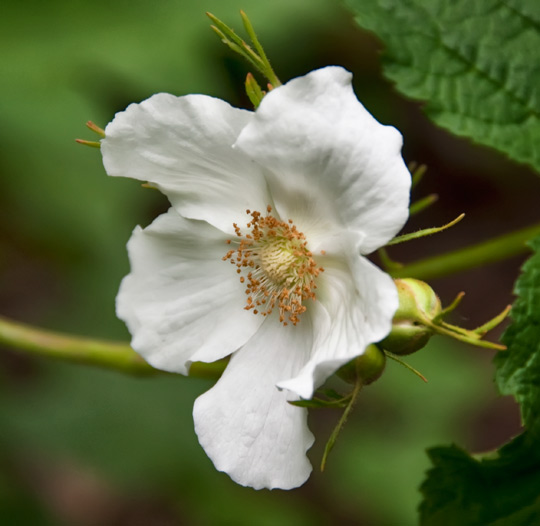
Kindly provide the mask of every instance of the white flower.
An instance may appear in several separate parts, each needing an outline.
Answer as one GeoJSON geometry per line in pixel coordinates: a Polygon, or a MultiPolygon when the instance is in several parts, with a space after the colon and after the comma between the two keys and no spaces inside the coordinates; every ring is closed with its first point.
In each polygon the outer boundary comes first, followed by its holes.
{"type": "Polygon", "coordinates": [[[387,336],[399,300],[392,279],[363,257],[388,242],[400,230],[408,215],[410,175],[401,157],[402,136],[396,129],[379,124],[356,99],[351,86],[351,74],[340,67],[327,67],[293,80],[267,94],[255,113],[234,108],[222,100],[200,95],[177,96],[158,94],[141,103],[131,105],[108,125],[101,149],[107,174],[148,181],[167,195],[173,207],[144,230],[137,226],[128,245],[132,272],[123,280],[117,299],[117,312],[132,333],[132,347],[156,368],[187,374],[192,361],[211,362],[232,354],[229,365],[215,386],[197,399],[194,409],[195,429],[201,444],[218,469],[226,472],[238,483],[256,488],[292,488],[303,484],[312,470],[305,454],[314,440],[306,424],[307,411],[286,401],[312,397],[314,390],[342,365],[364,352],[366,346],[387,336]]]}

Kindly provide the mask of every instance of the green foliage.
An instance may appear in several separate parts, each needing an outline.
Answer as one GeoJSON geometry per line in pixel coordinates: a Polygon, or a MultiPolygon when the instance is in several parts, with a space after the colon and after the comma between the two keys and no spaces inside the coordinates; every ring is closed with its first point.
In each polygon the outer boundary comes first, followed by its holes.
{"type": "Polygon", "coordinates": [[[502,2],[495,0],[392,0],[346,0],[355,14],[359,25],[374,32],[386,45],[384,70],[387,77],[396,83],[397,88],[408,97],[426,102],[425,111],[434,122],[455,134],[464,136],[503,152],[516,161],[527,163],[540,172],[540,149],[536,148],[540,140],[540,69],[532,54],[540,48],[540,10],[537,0],[509,0],[502,2]]]}
{"type": "Polygon", "coordinates": [[[455,446],[430,449],[429,455],[434,465],[422,487],[425,499],[420,508],[423,526],[467,525],[514,526],[538,524],[540,520],[540,451],[537,447],[540,429],[540,384],[540,321],[538,317],[540,310],[540,236],[530,243],[535,253],[524,265],[522,274],[516,284],[515,291],[518,296],[512,311],[512,323],[502,337],[509,350],[500,352],[495,358],[497,386],[502,394],[513,395],[520,404],[524,423],[528,427],[526,432],[496,453],[495,457],[476,460],[455,446]]]}
{"type": "Polygon", "coordinates": [[[511,315],[513,322],[503,336],[502,340],[508,347],[508,351],[497,355],[495,359],[495,364],[497,368],[496,382],[501,393],[507,395],[513,395],[521,406],[523,420],[529,431],[538,438],[540,434],[540,323],[540,236],[530,243],[535,253],[524,265],[522,274],[516,283],[515,292],[518,297],[514,304],[511,315]]]}
{"type": "MultiPolygon", "coordinates": [[[[130,102],[141,100],[159,90],[180,94],[198,92],[222,97],[238,105],[222,60],[229,52],[212,39],[203,9],[210,9],[227,21],[238,20],[238,9],[247,4],[239,0],[209,0],[203,7],[196,1],[89,2],[56,0],[46,3],[5,2],[0,20],[0,41],[9,52],[0,57],[4,74],[0,89],[0,108],[3,120],[2,194],[0,216],[7,235],[0,246],[0,263],[13,263],[12,252],[44,266],[8,299],[27,298],[23,312],[36,323],[102,337],[127,335],[121,323],[114,320],[114,298],[119,281],[129,267],[124,246],[135,223],[147,224],[167,203],[157,193],[141,189],[136,182],[105,178],[99,152],[74,144],[74,137],[91,138],[83,124],[90,118],[103,125],[130,102]]],[[[390,364],[380,386],[367,389],[359,401],[358,418],[351,419],[324,477],[314,472],[307,488],[297,493],[255,492],[237,486],[214,468],[197,443],[190,418],[194,398],[208,386],[205,382],[165,377],[143,380],[58,364],[31,367],[27,377],[3,376],[0,409],[3,457],[31,462],[34,454],[52,463],[66,460],[109,481],[119,491],[137,489],[170,495],[189,524],[290,525],[369,522],[370,513],[382,515],[381,524],[413,525],[417,493],[415,487],[426,462],[420,448],[448,437],[461,441],[464,431],[454,423],[463,417],[463,407],[478,411],[488,395],[478,363],[462,364],[467,357],[443,348],[439,341],[436,347],[412,359],[435,380],[428,390],[405,371],[390,364]],[[381,466],[381,458],[392,464],[392,477],[381,466]],[[339,519],[332,520],[329,509],[339,510],[339,519]]],[[[275,42],[269,54],[279,60],[279,70],[298,73],[318,59],[306,60],[309,45],[328,40],[326,35],[339,23],[334,3],[323,0],[279,0],[272,3],[251,3],[247,8],[265,43],[275,42]]],[[[49,514],[26,480],[17,485],[16,474],[2,464],[0,478],[0,524],[45,525],[49,514]]],[[[533,502],[520,512],[534,525],[533,502]]],[[[316,460],[324,443],[321,433],[311,457],[316,460]]],[[[10,275],[5,274],[3,288],[10,286],[10,275]]]]}
{"type": "MultiPolygon", "coordinates": [[[[540,48],[540,10],[535,0],[481,0],[473,2],[465,0],[346,0],[354,11],[359,25],[374,32],[386,45],[384,71],[402,93],[414,99],[426,101],[425,112],[437,124],[452,132],[503,152],[513,159],[530,165],[540,172],[540,73],[537,62],[531,59],[531,51],[540,48]]],[[[421,506],[422,525],[464,525],[512,526],[538,523],[540,514],[540,458],[534,445],[540,433],[540,300],[540,236],[532,244],[535,254],[526,264],[516,286],[517,299],[512,312],[513,323],[502,339],[509,348],[496,356],[496,382],[501,394],[513,395],[520,404],[526,433],[500,450],[495,458],[476,460],[456,447],[430,449],[430,457],[434,465],[422,487],[424,501],[421,506]]]]}
{"type": "Polygon", "coordinates": [[[540,451],[534,445],[534,440],[529,434],[525,433],[501,449],[496,455],[479,460],[474,459],[464,451],[454,446],[434,448],[428,452],[433,464],[421,489],[425,498],[420,508],[422,526],[523,526],[537,524],[540,517],[538,490],[540,486],[540,451]]]}

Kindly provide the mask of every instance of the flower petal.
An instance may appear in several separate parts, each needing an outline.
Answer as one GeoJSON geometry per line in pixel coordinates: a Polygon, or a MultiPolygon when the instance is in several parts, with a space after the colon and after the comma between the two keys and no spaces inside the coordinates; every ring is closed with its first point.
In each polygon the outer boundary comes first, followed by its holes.
{"type": "Polygon", "coordinates": [[[319,277],[317,300],[308,306],[314,329],[314,339],[312,355],[298,375],[288,380],[279,382],[279,387],[291,390],[303,398],[310,399],[315,389],[340,367],[357,356],[363,354],[367,346],[384,338],[390,332],[393,316],[398,306],[398,296],[394,282],[389,276],[363,257],[351,258],[349,266],[335,263],[331,266],[325,265],[325,272],[319,277]]]}
{"type": "Polygon", "coordinates": [[[362,253],[366,254],[385,244],[401,229],[408,215],[410,176],[401,156],[402,136],[395,128],[379,124],[358,101],[352,89],[350,73],[339,67],[327,67],[291,81],[267,94],[252,119],[242,131],[235,146],[270,171],[266,175],[276,208],[282,217],[292,218],[312,243],[318,234],[346,229],[363,233],[362,253]]]}
{"type": "Polygon", "coordinates": [[[228,247],[224,233],[205,222],[185,219],[172,208],[167,213],[160,216],[146,229],[136,228],[128,244],[132,272],[123,279],[117,299],[117,314],[127,325],[133,337],[132,346],[153,366],[160,369],[186,374],[192,361],[211,362],[228,355],[243,345],[256,331],[262,322],[262,316],[255,316],[244,309],[246,296],[235,272],[222,258],[228,247]]]}
{"type": "Polygon", "coordinates": [[[276,384],[278,380],[295,374],[307,359],[311,345],[311,327],[308,319],[303,327],[282,326],[273,315],[266,320],[254,337],[233,356],[223,375],[215,386],[196,400],[194,408],[195,430],[202,446],[218,470],[228,473],[235,482],[258,489],[265,488],[276,488],[289,489],[304,484],[311,471],[311,466],[305,454],[313,442],[313,437],[307,426],[307,410],[291,405],[287,401],[299,399],[290,392],[277,390],[276,384]]]}
{"type": "Polygon", "coordinates": [[[191,95],[180,97],[162,93],[153,96],[139,104],[131,104],[125,111],[118,113],[106,129],[106,138],[102,140],[101,147],[105,169],[109,175],[128,177],[150,182],[166,194],[175,208],[185,217],[205,220],[226,232],[234,232],[232,224],[245,214],[246,208],[264,210],[271,202],[267,193],[266,183],[259,170],[244,154],[231,148],[241,130],[253,117],[251,112],[234,108],[219,99],[201,95],[191,95]]]}

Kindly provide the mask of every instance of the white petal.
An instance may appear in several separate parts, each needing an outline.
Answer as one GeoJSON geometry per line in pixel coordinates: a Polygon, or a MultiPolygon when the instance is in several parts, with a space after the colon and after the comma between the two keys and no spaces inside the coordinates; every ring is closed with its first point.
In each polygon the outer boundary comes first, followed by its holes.
{"type": "Polygon", "coordinates": [[[246,297],[234,267],[221,259],[229,247],[224,233],[205,222],[185,219],[172,209],[160,216],[146,229],[136,228],[128,244],[132,272],[123,279],[117,299],[117,314],[127,325],[133,337],[132,346],[153,366],[160,369],[187,374],[191,362],[199,361],[211,362],[228,355],[243,345],[256,331],[262,322],[262,316],[256,316],[244,309],[246,297]]]}
{"type": "Polygon", "coordinates": [[[240,350],[234,354],[224,374],[214,387],[197,399],[194,408],[195,429],[201,444],[217,469],[228,473],[235,482],[258,489],[265,488],[276,488],[289,489],[304,484],[311,471],[311,466],[305,454],[313,442],[313,437],[307,426],[307,410],[293,406],[286,401],[298,399],[291,392],[278,390],[276,384],[278,380],[295,374],[306,360],[311,346],[311,327],[308,319],[303,327],[282,326],[273,315],[268,318],[254,337],[240,350]]]}
{"type": "Polygon", "coordinates": [[[362,354],[367,346],[384,338],[390,331],[393,317],[398,305],[397,289],[391,278],[363,257],[351,258],[349,265],[325,266],[325,272],[319,277],[316,301],[310,304],[308,308],[314,329],[314,343],[311,357],[296,377],[278,383],[279,387],[291,390],[303,398],[310,399],[315,389],[340,367],[355,357],[362,354]]]}
{"type": "Polygon", "coordinates": [[[408,215],[410,176],[401,156],[402,136],[395,128],[379,124],[358,101],[352,89],[350,72],[338,67],[327,67],[291,81],[267,94],[250,122],[242,131],[235,146],[270,171],[266,175],[276,208],[282,217],[293,219],[310,240],[322,233],[345,228],[361,232],[364,238],[361,250],[366,254],[385,244],[401,229],[408,215]]]}
{"type": "Polygon", "coordinates": [[[233,232],[233,223],[244,217],[246,209],[265,210],[267,205],[271,203],[267,193],[266,183],[259,170],[243,153],[231,148],[241,130],[253,118],[251,112],[234,108],[219,99],[201,95],[191,95],[179,97],[164,93],[155,95],[139,104],[131,104],[125,111],[118,113],[106,129],[106,138],[102,140],[101,147],[105,169],[109,175],[128,177],[150,182],[166,194],[175,208],[185,217],[205,220],[226,232],[233,232]]]}

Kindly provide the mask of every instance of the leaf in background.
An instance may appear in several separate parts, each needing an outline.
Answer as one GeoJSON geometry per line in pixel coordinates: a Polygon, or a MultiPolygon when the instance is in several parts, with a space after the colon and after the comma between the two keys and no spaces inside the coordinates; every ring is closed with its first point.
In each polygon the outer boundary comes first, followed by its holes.
{"type": "Polygon", "coordinates": [[[538,439],[540,435],[540,286],[540,236],[530,243],[535,253],[525,264],[521,275],[516,283],[515,292],[518,296],[511,311],[512,323],[502,337],[502,341],[508,346],[508,350],[497,354],[494,361],[497,369],[495,381],[501,393],[505,395],[513,395],[520,405],[524,423],[532,434],[538,439]]]}
{"type": "Polygon", "coordinates": [[[533,56],[540,47],[540,5],[537,0],[474,0],[377,0],[347,0],[360,26],[374,32],[386,45],[384,73],[405,96],[426,102],[425,111],[434,122],[452,132],[503,152],[513,159],[530,165],[540,172],[540,149],[536,147],[540,141],[540,68],[533,56]]]}
{"type": "Polygon", "coordinates": [[[420,507],[421,526],[527,526],[539,523],[540,513],[539,501],[540,485],[540,454],[532,437],[526,432],[501,449],[496,455],[479,460],[474,459],[464,451],[455,446],[434,448],[428,451],[433,464],[421,489],[424,499],[420,507]]]}

